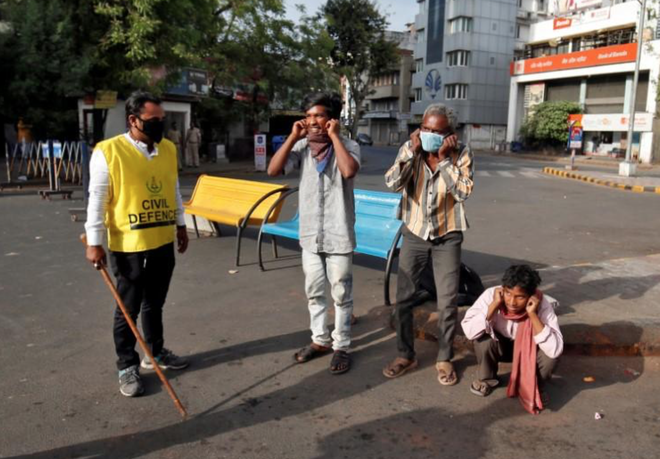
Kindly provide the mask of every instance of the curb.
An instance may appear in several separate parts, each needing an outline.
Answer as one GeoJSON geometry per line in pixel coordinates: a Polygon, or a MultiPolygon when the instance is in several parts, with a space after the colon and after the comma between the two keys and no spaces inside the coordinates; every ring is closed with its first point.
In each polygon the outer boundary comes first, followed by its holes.
{"type": "MultiPolygon", "coordinates": [[[[564,350],[563,355],[572,355],[606,357],[614,356],[629,357],[655,357],[660,356],[660,339],[656,330],[644,330],[641,336],[633,323],[622,322],[609,327],[600,325],[576,324],[560,324],[564,340],[564,350]]],[[[413,311],[415,339],[433,343],[438,343],[437,312],[433,303],[430,308],[418,307],[413,311]]],[[[374,315],[386,329],[395,330],[392,307],[383,305],[372,309],[369,313],[374,315]]],[[[459,325],[453,343],[453,347],[456,352],[473,352],[473,343],[465,338],[459,325]]],[[[467,307],[459,307],[458,324],[462,318],[467,307]]]]}
{"type": "Polygon", "coordinates": [[[598,179],[590,176],[562,170],[550,167],[543,167],[543,173],[559,177],[572,179],[594,184],[627,191],[631,191],[637,193],[651,193],[660,194],[660,187],[636,185],[629,185],[622,183],[598,179]]]}

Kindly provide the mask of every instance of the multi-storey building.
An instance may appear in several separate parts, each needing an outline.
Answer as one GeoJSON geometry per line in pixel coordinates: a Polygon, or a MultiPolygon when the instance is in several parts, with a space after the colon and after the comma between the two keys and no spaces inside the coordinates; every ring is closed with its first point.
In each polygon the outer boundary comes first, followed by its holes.
{"type": "Polygon", "coordinates": [[[546,15],[546,2],[541,0],[417,0],[419,8],[415,21],[417,43],[414,50],[415,68],[412,84],[414,99],[412,106],[413,123],[418,124],[424,111],[431,103],[441,102],[457,110],[461,140],[475,148],[491,148],[505,139],[510,76],[510,63],[517,52],[521,56],[531,22],[546,15]]]}
{"type": "Polygon", "coordinates": [[[408,138],[408,122],[411,117],[410,113],[411,99],[411,80],[414,69],[412,52],[414,45],[414,34],[410,30],[405,32],[387,32],[388,39],[398,44],[399,55],[400,59],[389,68],[372,77],[369,85],[370,93],[364,101],[358,127],[358,133],[366,133],[371,137],[375,145],[398,145],[408,138]]]}
{"type": "Polygon", "coordinates": [[[638,88],[635,99],[635,122],[632,149],[634,158],[644,163],[654,159],[653,132],[660,64],[660,45],[657,16],[658,1],[648,1],[648,19],[642,31],[638,31],[638,21],[641,8],[639,1],[611,0],[565,0],[553,2],[550,6],[553,18],[531,24],[522,55],[512,64],[510,84],[507,141],[517,140],[522,123],[534,105],[546,101],[576,101],[582,106],[584,114],[582,118],[584,132],[583,153],[588,154],[621,156],[627,147],[628,114],[633,90],[633,78],[639,36],[643,39],[638,88]]]}

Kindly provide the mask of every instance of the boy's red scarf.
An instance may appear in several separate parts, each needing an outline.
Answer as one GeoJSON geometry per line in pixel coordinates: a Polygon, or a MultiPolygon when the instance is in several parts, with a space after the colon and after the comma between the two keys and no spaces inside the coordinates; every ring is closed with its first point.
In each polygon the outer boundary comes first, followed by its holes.
{"type": "MultiPolygon", "coordinates": [[[[525,410],[533,414],[537,414],[543,409],[543,405],[538,387],[537,372],[537,346],[534,340],[533,326],[526,311],[518,314],[511,313],[503,306],[500,311],[505,319],[519,322],[514,342],[512,371],[507,389],[507,397],[518,397],[525,410]]],[[[536,295],[542,302],[543,296],[541,291],[537,290],[536,295]]]]}

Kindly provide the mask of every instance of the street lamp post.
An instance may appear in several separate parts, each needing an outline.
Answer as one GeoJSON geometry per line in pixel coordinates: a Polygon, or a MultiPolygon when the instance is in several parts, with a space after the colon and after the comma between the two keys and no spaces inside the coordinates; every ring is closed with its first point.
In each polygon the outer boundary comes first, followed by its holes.
{"type": "MultiPolygon", "coordinates": [[[[632,92],[629,102],[629,109],[628,111],[629,117],[626,152],[625,160],[619,164],[619,175],[628,177],[636,175],[636,162],[632,161],[632,150],[635,116],[635,108],[636,98],[639,76],[639,71],[642,51],[643,39],[643,30],[646,11],[646,6],[647,0],[641,0],[641,7],[638,24],[637,33],[637,52],[633,79],[632,92]]],[[[640,139],[640,149],[641,147],[641,137],[640,139]]]]}

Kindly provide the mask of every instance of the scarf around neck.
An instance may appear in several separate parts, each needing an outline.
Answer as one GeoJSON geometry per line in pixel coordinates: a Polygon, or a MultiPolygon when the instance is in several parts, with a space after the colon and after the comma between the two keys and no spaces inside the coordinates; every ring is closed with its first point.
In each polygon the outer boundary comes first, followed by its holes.
{"type": "MultiPolygon", "coordinates": [[[[509,312],[504,305],[499,311],[505,319],[519,322],[514,342],[512,371],[507,389],[507,397],[518,397],[524,409],[532,414],[538,414],[543,408],[542,402],[538,385],[536,366],[537,354],[537,346],[534,340],[533,326],[526,311],[517,314],[509,312]]],[[[542,301],[543,293],[538,289],[535,294],[542,301]]]]}
{"type": "Polygon", "coordinates": [[[323,133],[315,134],[309,133],[307,137],[308,143],[311,153],[312,158],[316,159],[316,167],[319,174],[323,173],[333,154],[333,149],[332,142],[327,133],[323,133]]]}

